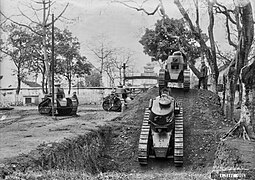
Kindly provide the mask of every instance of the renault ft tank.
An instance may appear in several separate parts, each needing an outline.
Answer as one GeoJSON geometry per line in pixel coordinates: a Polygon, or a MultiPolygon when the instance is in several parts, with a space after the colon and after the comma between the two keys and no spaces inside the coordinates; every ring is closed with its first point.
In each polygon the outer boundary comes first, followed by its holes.
{"type": "MultiPolygon", "coordinates": [[[[77,113],[78,103],[78,99],[74,97],[69,97],[65,98],[65,94],[63,88],[57,87],[55,91],[55,99],[54,108],[55,106],[54,113],[55,115],[64,116],[74,115],[77,113]]],[[[42,102],[39,104],[38,109],[39,113],[41,114],[48,115],[52,115],[52,96],[50,95],[46,95],[42,102]]]]}
{"type": "Polygon", "coordinates": [[[103,102],[102,106],[105,111],[110,111],[121,112],[129,99],[131,100],[128,96],[127,90],[123,87],[122,86],[118,86],[116,89],[111,92],[111,94],[110,94],[103,99],[103,102]]]}
{"type": "Polygon", "coordinates": [[[122,103],[120,97],[118,95],[115,91],[112,91],[111,94],[110,94],[103,99],[103,103],[102,106],[105,111],[112,111],[119,112],[121,111],[122,103]]]}
{"type": "Polygon", "coordinates": [[[187,64],[184,59],[184,55],[179,51],[176,51],[170,56],[168,58],[165,62],[165,68],[160,69],[159,73],[159,77],[158,81],[159,85],[159,93],[164,87],[179,88],[184,89],[184,91],[189,91],[190,87],[190,71],[188,68],[187,64]]]}
{"type": "Polygon", "coordinates": [[[161,93],[161,95],[155,98],[150,100],[149,107],[145,111],[144,118],[141,130],[139,142],[138,155],[138,160],[141,165],[147,165],[148,161],[148,158],[173,158],[175,166],[183,166],[183,112],[182,108],[176,101],[176,100],[167,93],[161,93]]]}

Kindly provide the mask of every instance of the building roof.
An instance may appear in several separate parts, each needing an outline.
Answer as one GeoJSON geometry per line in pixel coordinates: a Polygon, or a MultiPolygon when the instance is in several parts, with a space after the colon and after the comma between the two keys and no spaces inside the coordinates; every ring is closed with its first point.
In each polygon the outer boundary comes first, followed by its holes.
{"type": "Polygon", "coordinates": [[[23,80],[22,82],[27,85],[31,87],[41,87],[41,85],[35,82],[29,81],[27,81],[23,80]]]}

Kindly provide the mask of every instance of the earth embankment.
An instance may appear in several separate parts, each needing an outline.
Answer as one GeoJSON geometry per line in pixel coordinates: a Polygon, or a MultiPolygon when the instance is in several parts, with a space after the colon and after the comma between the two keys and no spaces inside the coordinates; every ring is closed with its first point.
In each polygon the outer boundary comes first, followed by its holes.
{"type": "MultiPolygon", "coordinates": [[[[90,114],[87,120],[103,126],[99,130],[95,130],[97,135],[97,140],[93,142],[99,146],[97,148],[99,153],[92,156],[75,152],[82,148],[84,144],[89,144],[81,140],[77,141],[78,136],[72,140],[71,144],[64,146],[66,141],[60,142],[54,146],[48,147],[48,145],[43,146],[45,150],[40,154],[51,154],[42,161],[49,166],[43,166],[39,163],[37,166],[45,170],[51,169],[74,170],[82,170],[72,163],[77,163],[76,155],[86,156],[92,160],[87,162],[92,164],[87,165],[93,168],[88,169],[87,173],[103,173],[110,172],[127,173],[126,177],[130,176],[130,172],[135,180],[134,173],[139,176],[144,173],[149,174],[154,174],[159,171],[163,174],[172,173],[191,173],[205,174],[206,178],[213,167],[215,154],[221,134],[225,133],[230,127],[229,122],[225,121],[223,115],[219,97],[210,91],[193,89],[188,92],[184,92],[181,90],[172,90],[172,95],[182,104],[184,111],[184,167],[177,170],[171,160],[150,160],[149,165],[145,167],[141,167],[138,162],[137,157],[138,144],[141,126],[145,109],[148,105],[150,99],[158,96],[158,88],[153,88],[137,97],[129,104],[127,109],[123,113],[109,112],[104,112],[105,114],[112,113],[111,119],[103,120],[98,121],[97,117],[99,112],[96,112],[92,115],[90,114]],[[56,154],[62,152],[63,156],[66,160],[56,166],[53,163],[62,158],[56,154]],[[65,168],[68,161],[70,167],[74,168],[65,168]],[[51,147],[58,147],[55,150],[51,147]],[[79,142],[74,146],[74,142],[79,142]],[[77,146],[79,148],[73,148],[77,146]]],[[[33,156],[37,150],[31,152],[28,156],[34,159],[39,159],[43,156],[33,156]]],[[[87,146],[87,152],[92,152],[94,147],[92,146],[87,146]]],[[[86,136],[93,137],[93,133],[85,133],[83,140],[86,136]]],[[[85,116],[81,116],[86,118],[86,111],[78,111],[85,116]]],[[[77,117],[80,121],[84,121],[81,117],[77,117]]],[[[77,132],[82,125],[77,127],[77,132]]],[[[26,167],[25,171],[32,168],[26,167]]]]}

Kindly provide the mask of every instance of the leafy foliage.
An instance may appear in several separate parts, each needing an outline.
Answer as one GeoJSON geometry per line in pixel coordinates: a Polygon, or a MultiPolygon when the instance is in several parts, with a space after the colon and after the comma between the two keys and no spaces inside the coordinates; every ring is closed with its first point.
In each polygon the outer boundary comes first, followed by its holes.
{"type": "Polygon", "coordinates": [[[80,55],[77,59],[77,61],[74,66],[74,72],[77,76],[78,77],[85,77],[85,75],[90,75],[91,73],[92,66],[88,61],[87,63],[87,58],[85,56],[81,56],[80,58],[80,55]]]}
{"type": "Polygon", "coordinates": [[[200,48],[198,44],[195,40],[195,38],[189,29],[187,28],[183,19],[171,19],[167,18],[163,19],[157,21],[155,25],[155,29],[146,29],[146,31],[139,42],[144,46],[144,53],[152,57],[152,61],[158,61],[160,60],[165,61],[174,51],[181,50],[183,51],[193,60],[200,56],[200,48]]]}
{"type": "MultiPolygon", "coordinates": [[[[7,36],[6,40],[1,39],[0,43],[1,45],[1,51],[10,56],[16,67],[17,67],[14,72],[18,77],[18,82],[25,78],[25,76],[29,74],[33,74],[37,77],[41,73],[42,81],[42,86],[44,91],[47,87],[46,78],[47,74],[46,69],[46,62],[44,61],[43,38],[40,34],[43,29],[39,26],[34,27],[34,30],[38,32],[38,33],[32,33],[16,25],[12,24],[6,27],[7,36]]],[[[80,44],[77,38],[73,37],[72,33],[67,30],[66,29],[62,31],[55,26],[54,32],[55,36],[55,61],[56,79],[62,79],[63,75],[68,80],[70,87],[71,83],[73,77],[85,77],[85,74],[90,74],[91,68],[91,64],[88,62],[86,57],[80,55],[80,44]]],[[[46,54],[51,63],[51,31],[47,30],[46,41],[46,54]]]]}
{"type": "Polygon", "coordinates": [[[82,57],[79,52],[80,48],[80,44],[77,38],[73,36],[71,32],[66,29],[62,32],[58,29],[56,29],[55,34],[56,40],[55,38],[56,44],[55,48],[56,56],[56,73],[63,76],[68,80],[69,86],[69,92],[70,94],[71,84],[72,78],[76,75],[79,77],[86,75],[84,74],[89,74],[91,69],[91,65],[90,64],[86,62],[86,56],[82,57]]]}
{"type": "Polygon", "coordinates": [[[89,87],[100,87],[100,79],[101,77],[99,72],[97,71],[92,71],[90,75],[85,76],[86,86],[89,87]]]}
{"type": "Polygon", "coordinates": [[[6,29],[5,29],[8,33],[8,37],[5,41],[1,40],[0,44],[1,46],[0,51],[9,56],[13,62],[16,67],[17,68],[13,70],[15,76],[16,75],[17,76],[18,84],[17,88],[16,93],[19,94],[21,81],[25,78],[28,73],[27,68],[25,68],[29,65],[30,57],[31,46],[33,42],[33,40],[28,32],[24,29],[13,24],[6,26],[6,29]]]}
{"type": "MultiPolygon", "coordinates": [[[[33,44],[31,44],[31,53],[30,51],[31,60],[28,67],[29,71],[35,74],[35,76],[38,76],[40,74],[42,77],[42,84],[43,92],[46,93],[47,87],[47,83],[46,76],[47,78],[46,66],[47,66],[45,61],[44,58],[44,53],[45,53],[43,49],[44,49],[43,38],[40,34],[44,33],[41,31],[43,31],[42,27],[38,25],[39,26],[34,27],[34,31],[39,32],[37,33],[31,33],[30,36],[31,36],[33,40],[33,44]]],[[[50,37],[51,33],[47,28],[46,35],[46,41],[45,45],[46,51],[46,55],[48,59],[51,59],[50,54],[51,56],[51,39],[50,37]]]]}

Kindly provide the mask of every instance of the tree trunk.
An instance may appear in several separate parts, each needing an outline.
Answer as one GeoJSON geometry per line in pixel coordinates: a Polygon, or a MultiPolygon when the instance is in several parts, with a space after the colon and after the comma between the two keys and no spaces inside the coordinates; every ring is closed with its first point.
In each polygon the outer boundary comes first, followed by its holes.
{"type": "Polygon", "coordinates": [[[46,94],[50,94],[50,92],[48,90],[48,82],[49,81],[45,80],[45,86],[46,94]]]}
{"type": "Polygon", "coordinates": [[[239,77],[237,86],[238,88],[238,100],[237,107],[235,108],[240,109],[241,108],[242,98],[243,88],[242,87],[240,78],[239,77]]]}
{"type": "Polygon", "coordinates": [[[243,137],[243,139],[248,140],[255,141],[255,134],[254,123],[255,123],[254,116],[254,110],[255,102],[254,104],[255,96],[255,61],[253,61],[253,63],[249,65],[244,66],[241,70],[240,74],[241,84],[243,89],[242,94],[242,98],[241,111],[240,118],[236,125],[232,128],[224,135],[222,139],[224,139],[230,135],[236,135],[239,137],[243,137]]]}
{"type": "MultiPolygon", "coordinates": [[[[249,3],[242,7],[236,7],[237,12],[243,12],[239,15],[236,15],[236,17],[241,19],[240,22],[242,22],[242,28],[238,30],[239,34],[238,35],[239,38],[236,52],[235,61],[232,61],[229,66],[229,70],[226,75],[225,74],[227,80],[226,89],[226,101],[224,109],[225,113],[226,116],[228,120],[233,120],[234,104],[235,97],[236,87],[241,70],[246,63],[247,65],[249,51],[252,44],[254,33],[253,17],[252,12],[252,7],[250,3],[249,3]]],[[[239,21],[239,19],[236,20],[239,21]]]]}
{"type": "Polygon", "coordinates": [[[252,92],[252,104],[251,111],[252,109],[251,118],[252,122],[250,123],[252,123],[253,131],[254,133],[255,131],[255,85],[253,85],[252,92]]]}
{"type": "MultiPolygon", "coordinates": [[[[120,83],[118,84],[122,85],[123,80],[122,79],[122,73],[121,68],[117,68],[119,69],[120,83]]],[[[123,85],[124,85],[124,84],[123,83],[123,85]]]]}
{"type": "Polygon", "coordinates": [[[193,25],[193,24],[187,12],[183,7],[179,0],[174,0],[174,2],[178,8],[180,12],[188,24],[190,29],[195,37],[196,40],[200,45],[202,49],[202,50],[206,56],[206,58],[210,67],[211,71],[213,75],[212,76],[213,80],[212,89],[213,92],[217,93],[217,85],[219,73],[216,58],[215,49],[214,40],[213,33],[213,29],[210,28],[212,28],[214,24],[214,20],[213,16],[212,9],[211,10],[208,4],[209,11],[210,9],[209,15],[210,19],[210,26],[208,27],[211,46],[214,46],[212,49],[207,46],[206,43],[202,37],[199,29],[193,25]]]}
{"type": "Polygon", "coordinates": [[[234,108],[235,92],[234,76],[235,72],[235,65],[236,59],[234,59],[230,64],[226,72],[223,76],[224,76],[225,83],[224,86],[225,86],[224,91],[224,105],[223,107],[225,116],[228,121],[232,121],[233,119],[234,108]]]}
{"type": "Polygon", "coordinates": [[[100,72],[100,77],[99,84],[100,82],[100,87],[103,87],[103,75],[102,74],[104,73],[100,72]]]}
{"type": "Polygon", "coordinates": [[[218,89],[217,87],[218,83],[218,79],[219,73],[217,63],[216,54],[216,50],[214,36],[214,31],[213,33],[214,25],[214,17],[213,8],[214,2],[208,1],[208,6],[209,22],[208,31],[210,42],[210,54],[208,51],[207,56],[207,57],[211,56],[212,57],[208,59],[208,62],[211,68],[212,73],[211,76],[211,88],[216,94],[218,93],[218,89]]]}
{"type": "Polygon", "coordinates": [[[241,72],[241,76],[242,82],[241,82],[243,89],[242,98],[241,111],[240,122],[245,128],[248,134],[248,136],[251,140],[255,140],[254,125],[254,104],[253,99],[254,101],[255,83],[255,79],[254,81],[255,75],[254,76],[255,68],[255,60],[252,65],[245,66],[242,70],[241,72]]]}
{"type": "Polygon", "coordinates": [[[17,78],[18,84],[16,90],[16,95],[19,95],[21,87],[21,82],[22,78],[19,71],[18,70],[17,78]]]}
{"type": "Polygon", "coordinates": [[[233,85],[233,78],[231,77],[227,77],[227,74],[226,77],[224,92],[223,107],[225,116],[228,121],[232,121],[233,117],[234,107],[234,101],[233,96],[234,98],[233,85]]]}
{"type": "Polygon", "coordinates": [[[199,79],[201,75],[200,71],[196,68],[194,64],[190,63],[189,64],[189,60],[188,63],[189,67],[196,76],[198,79],[199,79]]]}
{"type": "Polygon", "coordinates": [[[68,78],[68,92],[69,96],[71,92],[71,82],[72,82],[71,78],[68,78]]]}
{"type": "Polygon", "coordinates": [[[45,78],[47,82],[48,87],[46,87],[47,89],[47,93],[51,93],[51,75],[49,61],[47,53],[46,35],[47,34],[46,29],[47,31],[46,26],[46,5],[44,1],[43,2],[43,24],[42,22],[43,28],[43,33],[42,37],[43,45],[43,50],[44,60],[43,62],[45,63],[46,73],[46,78],[45,78]]]}
{"type": "Polygon", "coordinates": [[[45,94],[47,94],[47,92],[45,88],[45,76],[46,75],[42,74],[42,83],[41,81],[42,87],[42,92],[45,94]]]}

